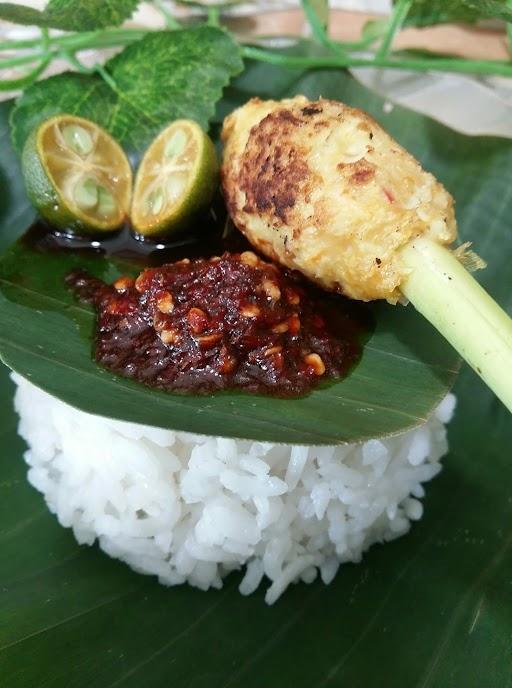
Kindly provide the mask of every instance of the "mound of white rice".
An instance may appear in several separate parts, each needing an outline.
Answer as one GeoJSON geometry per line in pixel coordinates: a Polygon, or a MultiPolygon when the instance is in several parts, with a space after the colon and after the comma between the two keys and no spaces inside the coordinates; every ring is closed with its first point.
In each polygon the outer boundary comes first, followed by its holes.
{"type": "Polygon", "coordinates": [[[49,507],[63,527],[71,527],[79,544],[92,544],[96,539],[107,554],[125,561],[138,572],[156,575],[165,586],[187,583],[202,589],[222,587],[222,578],[235,569],[246,568],[239,590],[244,595],[254,592],[265,575],[271,582],[264,599],[272,605],[292,581],[312,582],[319,573],[326,585],[333,579],[341,562],[359,562],[364,551],[373,543],[391,540],[409,531],[410,522],[422,518],[423,483],[432,479],[441,470],[440,459],[447,451],[445,424],[450,420],[455,404],[454,396],[447,396],[430,420],[420,428],[389,439],[369,441],[361,445],[306,447],[207,437],[115,421],[75,410],[14,374],[17,390],[14,404],[20,416],[19,432],[30,446],[25,455],[30,483],[43,494],[49,507]]]}

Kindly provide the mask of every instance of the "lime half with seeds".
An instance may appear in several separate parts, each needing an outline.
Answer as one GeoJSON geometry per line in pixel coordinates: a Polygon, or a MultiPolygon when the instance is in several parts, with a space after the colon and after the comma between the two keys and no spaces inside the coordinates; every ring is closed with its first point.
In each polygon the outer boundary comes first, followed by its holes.
{"type": "Polygon", "coordinates": [[[218,182],[218,167],[214,144],[197,123],[191,120],[177,120],[170,125],[154,140],[145,154],[137,172],[132,204],[131,218],[134,229],[141,235],[159,237],[167,236],[186,227],[212,200],[218,182]]]}
{"type": "Polygon", "coordinates": [[[53,117],[43,122],[28,138],[22,154],[22,168],[28,195],[42,216],[50,223],[60,229],[74,233],[96,234],[116,230],[128,219],[132,188],[132,174],[129,162],[122,149],[107,132],[91,121],[78,117],[64,114],[53,117]]]}

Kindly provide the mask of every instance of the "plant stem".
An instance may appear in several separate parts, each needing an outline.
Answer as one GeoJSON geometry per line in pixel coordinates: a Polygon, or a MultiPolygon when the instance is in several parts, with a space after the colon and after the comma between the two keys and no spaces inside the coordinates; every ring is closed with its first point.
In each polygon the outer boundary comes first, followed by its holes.
{"type": "MultiPolygon", "coordinates": [[[[64,53],[68,55],[84,50],[95,48],[123,47],[143,38],[148,32],[144,30],[134,29],[114,29],[102,31],[92,31],[80,33],[75,33],[52,37],[46,36],[40,39],[33,39],[25,41],[8,41],[0,44],[0,50],[7,51],[30,48],[40,48],[27,54],[4,58],[0,62],[0,70],[39,63],[30,74],[32,75],[44,62],[45,68],[56,57],[64,53]]],[[[22,83],[27,77],[20,77],[19,79],[5,80],[0,80],[0,90],[8,90],[12,88],[18,88],[30,82],[22,83]]]]}
{"type": "Polygon", "coordinates": [[[64,46],[73,49],[91,49],[111,47],[122,47],[128,45],[141,39],[148,34],[148,30],[136,29],[110,29],[112,30],[85,32],[55,37],[51,39],[51,45],[64,46]]]}
{"type": "Polygon", "coordinates": [[[46,57],[47,53],[43,51],[39,51],[26,55],[0,60],[0,70],[2,69],[21,66],[33,63],[46,57]]]}
{"type": "Polygon", "coordinates": [[[398,0],[395,6],[394,6],[387,31],[379,48],[376,55],[379,58],[384,58],[389,55],[395,36],[399,32],[412,5],[412,0],[398,0]]]}
{"type": "Polygon", "coordinates": [[[309,4],[310,4],[322,27],[325,33],[328,34],[329,22],[329,0],[309,0],[309,4]]]}
{"type": "Polygon", "coordinates": [[[95,64],[95,70],[102,78],[105,82],[115,93],[119,95],[119,91],[118,90],[117,85],[114,79],[109,73],[104,66],[100,64],[95,64]]]}
{"type": "Polygon", "coordinates": [[[208,26],[219,27],[220,25],[220,11],[219,7],[215,6],[208,7],[207,22],[208,26]]]}
{"type": "Polygon", "coordinates": [[[41,38],[35,38],[33,39],[15,40],[11,40],[0,42],[0,51],[31,48],[39,46],[41,42],[41,38]]]}
{"type": "Polygon", "coordinates": [[[401,290],[418,311],[428,319],[441,334],[445,337],[502,401],[512,413],[512,320],[465,269],[450,250],[424,238],[420,238],[411,242],[402,252],[403,262],[410,273],[401,286],[401,290]]]}
{"type": "MultiPolygon", "coordinates": [[[[512,52],[512,23],[508,22],[506,25],[507,41],[509,54],[510,53],[512,52]]],[[[508,8],[512,9],[512,0],[506,0],[506,4],[508,8]]]]}
{"type": "Polygon", "coordinates": [[[4,80],[0,80],[0,91],[8,91],[27,87],[35,81],[44,71],[50,63],[52,58],[50,54],[41,59],[38,65],[27,74],[17,78],[4,80]]]}
{"type": "Polygon", "coordinates": [[[165,6],[160,0],[153,0],[154,4],[158,9],[163,16],[167,25],[170,30],[177,30],[182,28],[180,23],[175,18],[172,14],[165,6]]]}
{"type": "Polygon", "coordinates": [[[337,55],[322,57],[307,57],[289,56],[250,46],[242,46],[242,54],[245,58],[291,68],[330,68],[363,67],[386,68],[416,71],[438,71],[471,74],[512,76],[512,62],[508,62],[492,60],[477,60],[450,58],[395,58],[391,57],[383,58],[371,57],[367,58],[351,55],[343,56],[337,55]]]}
{"type": "Polygon", "coordinates": [[[320,12],[322,8],[317,5],[322,4],[313,0],[301,0],[302,9],[310,27],[313,36],[317,42],[336,54],[346,56],[345,50],[340,43],[330,39],[327,32],[327,24],[322,20],[320,12]]]}
{"type": "Polygon", "coordinates": [[[60,54],[61,54],[62,58],[68,61],[71,66],[78,72],[84,74],[91,74],[95,71],[93,67],[88,67],[80,62],[80,61],[73,52],[66,50],[62,50],[60,54]]]}
{"type": "MultiPolygon", "coordinates": [[[[362,56],[349,51],[365,50],[378,39],[378,36],[369,36],[355,42],[344,43],[330,39],[318,21],[318,26],[322,32],[322,41],[332,54],[322,57],[294,57],[250,46],[241,46],[242,54],[246,58],[290,68],[331,68],[364,67],[402,69],[416,71],[425,71],[430,70],[468,74],[512,76],[512,62],[439,57],[425,58],[410,58],[399,56],[362,56]]],[[[0,51],[13,51],[32,48],[33,52],[0,59],[0,70],[37,63],[32,73],[43,63],[47,64],[64,50],[69,54],[84,50],[117,47],[121,48],[141,39],[147,34],[148,30],[115,28],[111,29],[81,32],[49,37],[45,40],[35,39],[7,41],[0,43],[0,51]]],[[[401,12],[394,15],[395,32],[406,15],[406,7],[410,0],[404,0],[395,7],[401,7],[401,12]]],[[[392,32],[389,30],[379,51],[385,50],[392,32]]],[[[312,0],[303,0],[304,7],[311,6],[312,0]]],[[[172,27],[181,28],[180,24],[175,21],[172,27]]],[[[11,84],[18,83],[16,78],[11,84]]],[[[3,81],[4,86],[10,82],[3,81]]]]}
{"type": "MultiPolygon", "coordinates": [[[[54,46],[87,49],[91,49],[97,47],[111,47],[127,45],[132,42],[139,40],[147,34],[149,30],[135,29],[113,29],[88,31],[48,37],[48,47],[54,46]]],[[[0,51],[13,51],[21,49],[41,47],[43,41],[39,38],[34,39],[18,40],[9,40],[0,43],[0,51]]]]}

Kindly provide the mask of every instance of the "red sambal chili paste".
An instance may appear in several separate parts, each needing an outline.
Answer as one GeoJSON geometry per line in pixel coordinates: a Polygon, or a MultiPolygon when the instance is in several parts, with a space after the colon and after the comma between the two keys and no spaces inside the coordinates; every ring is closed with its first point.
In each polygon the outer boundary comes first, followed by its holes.
{"type": "Polygon", "coordinates": [[[319,298],[313,296],[290,274],[246,251],[205,259],[184,260],[146,269],[136,279],[121,277],[111,286],[78,270],[68,276],[68,283],[81,300],[94,304],[98,312],[95,355],[98,362],[113,371],[147,385],[174,392],[208,393],[233,388],[285,397],[304,395],[321,380],[340,377],[359,356],[360,347],[357,336],[336,336],[323,316],[319,298]]]}

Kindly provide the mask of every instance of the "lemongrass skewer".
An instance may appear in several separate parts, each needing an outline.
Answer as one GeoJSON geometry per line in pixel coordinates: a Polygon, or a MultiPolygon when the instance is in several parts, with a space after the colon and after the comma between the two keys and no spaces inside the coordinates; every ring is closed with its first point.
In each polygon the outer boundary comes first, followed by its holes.
{"type": "Polygon", "coordinates": [[[403,262],[409,273],[400,288],[403,294],[413,305],[452,345],[512,413],[512,320],[478,283],[459,261],[452,251],[425,238],[418,238],[407,245],[402,251],[403,262]]]}

